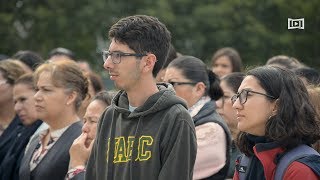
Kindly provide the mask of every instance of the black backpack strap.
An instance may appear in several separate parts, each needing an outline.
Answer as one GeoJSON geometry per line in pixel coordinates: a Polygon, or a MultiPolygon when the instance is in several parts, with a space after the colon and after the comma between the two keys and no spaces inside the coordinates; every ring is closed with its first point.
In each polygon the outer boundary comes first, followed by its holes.
{"type": "Polygon", "coordinates": [[[282,157],[277,165],[274,179],[277,180],[282,180],[285,172],[290,164],[295,161],[301,158],[311,155],[318,155],[319,157],[319,153],[309,146],[305,145],[300,145],[296,147],[285,153],[283,157],[282,157]]]}
{"type": "Polygon", "coordinates": [[[247,176],[250,165],[252,159],[252,155],[251,157],[247,157],[246,155],[242,154],[238,157],[239,164],[236,165],[236,170],[238,171],[239,177],[240,180],[245,180],[247,176]]]}

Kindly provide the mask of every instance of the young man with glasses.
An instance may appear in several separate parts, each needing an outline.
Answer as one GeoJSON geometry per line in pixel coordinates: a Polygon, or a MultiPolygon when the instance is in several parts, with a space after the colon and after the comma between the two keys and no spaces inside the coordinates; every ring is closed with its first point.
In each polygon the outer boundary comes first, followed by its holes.
{"type": "Polygon", "coordinates": [[[171,179],[180,180],[192,179],[193,168],[195,160],[197,146],[194,125],[183,101],[175,96],[174,90],[167,84],[156,84],[155,78],[162,66],[166,58],[171,40],[170,32],[166,28],[158,19],[150,16],[140,15],[136,15],[121,19],[110,28],[109,35],[111,42],[108,51],[103,52],[104,67],[109,73],[110,79],[114,81],[116,87],[120,90],[113,100],[111,105],[103,114],[98,126],[98,131],[88,163],[85,177],[88,179],[105,179],[109,180],[116,179],[127,179],[152,180],[158,179],[169,180],[171,179]]]}

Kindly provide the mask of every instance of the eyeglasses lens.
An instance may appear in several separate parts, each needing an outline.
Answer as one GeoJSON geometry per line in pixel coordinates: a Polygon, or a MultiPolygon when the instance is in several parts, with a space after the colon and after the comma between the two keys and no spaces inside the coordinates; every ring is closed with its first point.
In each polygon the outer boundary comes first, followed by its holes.
{"type": "Polygon", "coordinates": [[[244,90],[240,93],[239,98],[239,100],[241,104],[244,104],[246,101],[248,93],[248,91],[244,90]]]}

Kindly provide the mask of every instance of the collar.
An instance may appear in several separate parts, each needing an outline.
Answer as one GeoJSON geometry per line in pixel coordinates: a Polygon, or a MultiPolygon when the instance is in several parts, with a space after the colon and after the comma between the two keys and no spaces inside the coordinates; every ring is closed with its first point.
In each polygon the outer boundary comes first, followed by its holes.
{"type": "Polygon", "coordinates": [[[198,113],[205,104],[211,100],[212,99],[208,96],[204,96],[200,98],[193,106],[188,109],[188,111],[191,116],[192,117],[193,117],[198,114],[198,113]]]}
{"type": "Polygon", "coordinates": [[[48,128],[40,132],[39,137],[40,135],[41,139],[47,135],[48,134],[50,134],[50,137],[54,139],[58,139],[67,129],[69,126],[66,126],[66,127],[59,129],[58,129],[54,131],[50,132],[50,129],[48,128]]]}

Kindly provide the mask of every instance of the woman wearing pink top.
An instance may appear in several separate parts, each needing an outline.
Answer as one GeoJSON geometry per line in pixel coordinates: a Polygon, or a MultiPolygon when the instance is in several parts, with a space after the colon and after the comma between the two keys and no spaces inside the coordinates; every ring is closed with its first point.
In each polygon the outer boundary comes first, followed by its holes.
{"type": "Polygon", "coordinates": [[[217,100],[223,96],[223,92],[219,85],[219,78],[210,70],[206,66],[200,59],[190,56],[182,56],[172,61],[168,66],[165,77],[165,81],[173,85],[177,95],[187,101],[188,110],[194,121],[196,128],[197,142],[198,146],[196,159],[194,167],[193,179],[225,179],[228,170],[230,157],[229,151],[231,140],[231,136],[228,128],[226,124],[219,114],[216,111],[216,105],[215,100],[217,100]]]}

